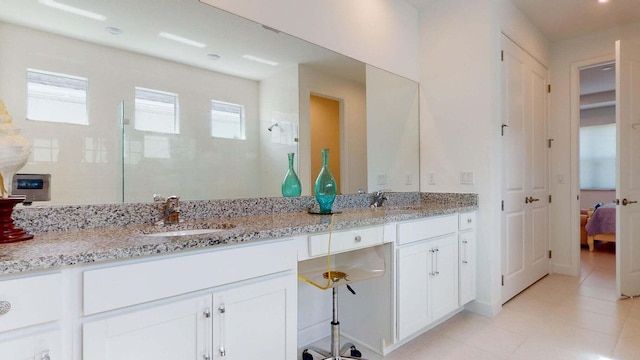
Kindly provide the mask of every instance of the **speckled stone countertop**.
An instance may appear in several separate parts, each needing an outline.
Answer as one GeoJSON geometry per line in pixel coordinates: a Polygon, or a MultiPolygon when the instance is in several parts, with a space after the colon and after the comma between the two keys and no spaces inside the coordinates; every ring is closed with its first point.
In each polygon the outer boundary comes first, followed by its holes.
{"type": "MultiPolygon", "coordinates": [[[[331,215],[311,215],[304,210],[288,212],[276,212],[243,216],[232,216],[190,220],[174,225],[150,225],[138,224],[126,226],[97,227],[55,231],[31,232],[35,235],[34,239],[25,242],[5,244],[0,245],[0,274],[13,274],[22,272],[60,268],[68,266],[97,263],[101,262],[172,253],[218,246],[229,246],[235,244],[328,231],[331,215]],[[175,236],[146,236],[146,234],[176,230],[200,229],[221,227],[224,231],[197,235],[175,236]]],[[[472,211],[477,209],[477,196],[461,200],[442,196],[432,197],[420,195],[417,202],[394,203],[375,209],[364,207],[338,208],[343,212],[334,216],[334,230],[388,223],[457,212],[472,211]]],[[[20,225],[25,225],[16,221],[20,225]]]]}

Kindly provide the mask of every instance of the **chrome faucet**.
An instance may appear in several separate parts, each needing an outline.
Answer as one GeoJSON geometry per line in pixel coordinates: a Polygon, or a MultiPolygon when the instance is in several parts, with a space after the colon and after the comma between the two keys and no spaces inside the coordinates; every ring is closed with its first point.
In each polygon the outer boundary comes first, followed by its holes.
{"type": "Polygon", "coordinates": [[[389,190],[378,190],[377,192],[373,194],[373,200],[372,198],[371,208],[375,208],[380,207],[383,205],[384,201],[389,199],[385,196],[385,192],[391,191],[389,190]]]}
{"type": "Polygon", "coordinates": [[[179,196],[171,196],[165,199],[162,195],[154,194],[154,202],[159,202],[164,201],[162,210],[163,218],[161,222],[163,224],[175,224],[180,222],[180,217],[179,219],[180,211],[179,196]]]}

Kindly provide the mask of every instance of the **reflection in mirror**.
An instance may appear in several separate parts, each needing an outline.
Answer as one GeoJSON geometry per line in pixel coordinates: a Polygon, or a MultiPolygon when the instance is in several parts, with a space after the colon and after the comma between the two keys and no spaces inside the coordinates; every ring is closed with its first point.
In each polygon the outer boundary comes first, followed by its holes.
{"type": "MultiPolygon", "coordinates": [[[[413,111],[397,110],[390,114],[369,107],[370,95],[378,91],[370,86],[369,72],[362,63],[198,2],[141,0],[135,1],[70,0],[63,3],[105,15],[106,21],[90,19],[45,6],[36,1],[6,0],[0,15],[0,93],[22,134],[34,142],[32,154],[22,173],[51,173],[51,204],[76,204],[151,201],[153,193],[178,194],[185,200],[281,196],[280,184],[287,169],[287,153],[294,152],[304,195],[309,195],[315,176],[311,169],[311,159],[320,155],[311,153],[310,100],[312,95],[338,101],[339,111],[338,150],[342,193],[356,193],[359,189],[372,190],[370,169],[386,174],[385,188],[401,191],[417,191],[417,169],[395,169],[398,160],[418,166],[417,149],[409,156],[387,146],[404,144],[405,138],[395,142],[368,139],[370,129],[393,130],[399,136],[418,133],[413,130],[399,131],[399,125],[388,124],[413,111]],[[61,104],[83,106],[87,109],[87,123],[71,123],[69,110],[57,116],[55,107],[61,104]],[[42,81],[28,88],[27,69],[63,77],[60,82],[42,81]],[[86,104],[71,94],[78,91],[74,79],[87,79],[86,104]],[[399,186],[392,179],[397,172],[404,178],[413,173],[413,187],[399,186]],[[38,113],[48,113],[51,117],[45,121],[36,118],[28,108],[40,102],[38,113]],[[158,36],[161,31],[180,36],[177,41],[158,36]],[[376,112],[388,126],[371,123],[376,112]],[[371,162],[372,143],[378,152],[371,162]],[[198,44],[185,44],[184,39],[195,40],[198,44]],[[142,22],[138,14],[148,14],[142,22]]],[[[412,126],[418,128],[417,115],[412,126]]]]}

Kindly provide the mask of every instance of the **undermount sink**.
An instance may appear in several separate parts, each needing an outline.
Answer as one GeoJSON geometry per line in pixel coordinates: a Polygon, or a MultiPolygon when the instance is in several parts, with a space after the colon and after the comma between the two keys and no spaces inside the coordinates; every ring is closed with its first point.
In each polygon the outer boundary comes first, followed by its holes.
{"type": "Polygon", "coordinates": [[[143,236],[169,237],[176,236],[183,236],[207,234],[225,231],[236,227],[232,224],[208,224],[206,223],[190,224],[183,224],[156,226],[152,228],[143,230],[143,236]]]}

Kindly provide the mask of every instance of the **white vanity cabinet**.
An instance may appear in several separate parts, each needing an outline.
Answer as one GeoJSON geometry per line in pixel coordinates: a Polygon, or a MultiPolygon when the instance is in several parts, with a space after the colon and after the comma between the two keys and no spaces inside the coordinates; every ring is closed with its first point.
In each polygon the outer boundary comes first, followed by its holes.
{"type": "Polygon", "coordinates": [[[122,314],[110,316],[99,320],[86,322],[83,327],[83,359],[107,360],[126,359],[146,360],[171,359],[204,359],[206,355],[211,354],[210,339],[206,338],[211,335],[211,294],[188,299],[184,299],[122,314]]]}
{"type": "Polygon", "coordinates": [[[292,295],[291,290],[297,288],[297,279],[293,277],[280,277],[213,293],[213,359],[220,359],[237,360],[266,358],[279,359],[297,359],[296,344],[297,321],[295,307],[296,297],[292,295]],[[293,330],[290,326],[293,319],[293,330]]]}
{"type": "Polygon", "coordinates": [[[476,247],[475,212],[459,213],[459,267],[460,277],[459,300],[459,305],[463,306],[476,298],[476,268],[477,264],[476,257],[476,247]]]}
{"type": "Polygon", "coordinates": [[[165,359],[247,359],[267,354],[279,359],[296,359],[297,314],[295,307],[297,292],[296,263],[296,247],[289,242],[283,241],[269,244],[246,246],[145,262],[140,262],[85,271],[83,276],[84,308],[85,318],[83,328],[83,359],[115,360],[120,359],[152,360],[165,359]]]}
{"type": "Polygon", "coordinates": [[[397,233],[396,263],[397,299],[397,335],[399,342],[457,309],[458,305],[458,229],[458,214],[444,216],[424,219],[398,224],[397,233]]]}
{"type": "Polygon", "coordinates": [[[61,335],[59,330],[47,331],[38,334],[21,336],[14,339],[0,341],[0,359],[7,360],[52,360],[63,359],[61,352],[61,335]]]}
{"type": "Polygon", "coordinates": [[[62,281],[60,273],[55,273],[34,276],[9,278],[0,280],[0,360],[21,360],[26,359],[49,360],[62,359],[61,332],[59,328],[59,321],[62,317],[62,281]]]}

